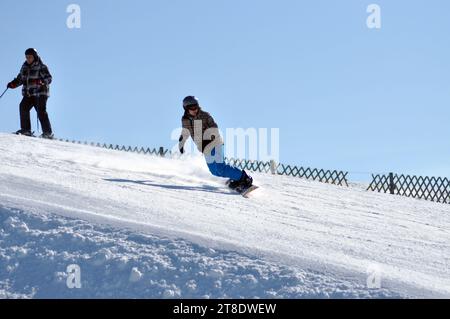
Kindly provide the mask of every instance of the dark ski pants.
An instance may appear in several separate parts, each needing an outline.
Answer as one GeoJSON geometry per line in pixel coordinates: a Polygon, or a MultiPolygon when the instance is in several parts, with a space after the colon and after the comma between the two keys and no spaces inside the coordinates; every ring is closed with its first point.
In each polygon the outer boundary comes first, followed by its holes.
{"type": "Polygon", "coordinates": [[[38,117],[42,127],[43,133],[52,133],[52,130],[47,111],[46,110],[46,105],[48,97],[46,96],[40,96],[38,97],[32,96],[30,97],[23,97],[23,98],[20,104],[20,116],[21,128],[22,130],[31,131],[30,111],[33,107],[36,109],[38,117]]]}
{"type": "Polygon", "coordinates": [[[219,177],[223,177],[228,178],[234,181],[240,180],[242,174],[242,170],[225,163],[224,156],[224,145],[214,147],[209,154],[204,154],[209,169],[212,174],[219,177]],[[217,148],[217,153],[215,152],[217,148]]]}

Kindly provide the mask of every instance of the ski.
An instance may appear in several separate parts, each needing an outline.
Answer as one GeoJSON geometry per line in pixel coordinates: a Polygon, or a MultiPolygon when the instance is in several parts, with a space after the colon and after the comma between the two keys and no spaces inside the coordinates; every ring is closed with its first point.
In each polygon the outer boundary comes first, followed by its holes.
{"type": "Polygon", "coordinates": [[[44,135],[36,136],[34,133],[34,131],[30,133],[32,134],[25,134],[16,132],[12,132],[12,134],[17,135],[30,137],[41,138],[41,139],[54,140],[56,139],[52,133],[52,135],[42,136],[44,135]]]}
{"type": "Polygon", "coordinates": [[[37,137],[34,135],[34,131],[32,132],[30,133],[32,134],[24,134],[17,132],[12,132],[12,134],[17,135],[31,137],[37,137]]]}
{"type": "Polygon", "coordinates": [[[40,138],[43,139],[51,140],[54,140],[55,138],[53,134],[45,136],[42,135],[38,137],[40,138]]]}

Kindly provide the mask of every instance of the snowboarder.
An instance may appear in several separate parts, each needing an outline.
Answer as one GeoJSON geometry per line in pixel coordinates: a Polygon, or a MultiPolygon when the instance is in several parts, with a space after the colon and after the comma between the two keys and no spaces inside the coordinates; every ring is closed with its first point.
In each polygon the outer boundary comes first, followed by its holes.
{"type": "Polygon", "coordinates": [[[232,166],[225,163],[224,156],[224,144],[219,132],[218,127],[211,115],[207,112],[203,111],[197,98],[193,96],[187,96],[183,101],[184,114],[182,117],[182,126],[183,130],[179,140],[179,150],[182,155],[184,152],[184,145],[190,135],[196,145],[199,151],[203,153],[209,169],[212,174],[219,177],[224,177],[229,179],[228,186],[233,189],[245,190],[252,186],[253,180],[245,171],[232,166]]]}
{"type": "Polygon", "coordinates": [[[43,63],[36,50],[32,48],[28,48],[25,52],[26,61],[24,63],[17,77],[12,81],[7,84],[7,88],[14,89],[22,85],[22,92],[23,98],[20,104],[20,115],[21,129],[16,132],[16,134],[31,136],[33,135],[31,131],[30,111],[34,107],[36,111],[43,130],[42,138],[53,139],[53,134],[46,107],[47,100],[49,96],[49,86],[53,80],[47,66],[43,63]]]}

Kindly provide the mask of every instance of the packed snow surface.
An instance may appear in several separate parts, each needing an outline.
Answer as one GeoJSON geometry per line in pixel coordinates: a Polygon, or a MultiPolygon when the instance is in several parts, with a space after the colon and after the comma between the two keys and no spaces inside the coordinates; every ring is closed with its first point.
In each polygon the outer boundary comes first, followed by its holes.
{"type": "Polygon", "coordinates": [[[223,179],[211,176],[201,156],[178,158],[165,158],[108,150],[89,146],[10,135],[0,133],[0,298],[115,297],[156,298],[345,298],[450,297],[450,205],[366,191],[361,187],[341,187],[285,176],[252,173],[256,184],[261,186],[247,199],[228,190],[223,179]],[[68,265],[76,265],[80,268],[81,288],[68,288],[68,265]]]}

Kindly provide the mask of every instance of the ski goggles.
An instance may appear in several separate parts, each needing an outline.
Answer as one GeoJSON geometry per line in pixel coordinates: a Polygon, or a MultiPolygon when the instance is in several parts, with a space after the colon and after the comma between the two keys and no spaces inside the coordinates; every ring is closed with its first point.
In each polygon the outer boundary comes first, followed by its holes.
{"type": "Polygon", "coordinates": [[[200,107],[197,105],[189,105],[185,107],[189,110],[190,110],[194,111],[198,109],[200,107]]]}

